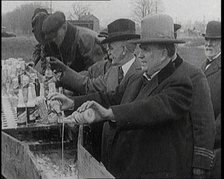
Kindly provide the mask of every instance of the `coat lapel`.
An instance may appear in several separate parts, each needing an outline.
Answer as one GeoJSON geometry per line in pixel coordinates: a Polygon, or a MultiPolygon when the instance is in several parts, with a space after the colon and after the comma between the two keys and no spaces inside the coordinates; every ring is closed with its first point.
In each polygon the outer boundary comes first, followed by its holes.
{"type": "Polygon", "coordinates": [[[111,68],[108,76],[106,86],[107,84],[107,92],[114,91],[115,91],[115,90],[118,85],[118,66],[112,66],[111,68]]]}
{"type": "Polygon", "coordinates": [[[156,75],[153,79],[147,82],[145,83],[147,83],[143,88],[141,92],[141,93],[146,94],[143,96],[150,96],[150,95],[158,86],[159,85],[158,80],[158,75],[156,75]]]}
{"type": "Polygon", "coordinates": [[[216,59],[215,59],[211,64],[205,71],[205,75],[208,76],[209,76],[214,73],[218,71],[221,67],[221,55],[216,59]]]}
{"type": "Polygon", "coordinates": [[[154,92],[160,89],[162,85],[164,81],[168,81],[165,79],[168,79],[169,76],[172,75],[176,68],[178,68],[183,61],[178,55],[177,58],[175,61],[175,62],[170,61],[167,65],[167,66],[162,69],[152,80],[148,81],[147,82],[144,78],[146,85],[144,86],[144,81],[143,84],[144,87],[142,88],[141,93],[145,94],[146,95],[141,95],[141,97],[144,96],[146,96],[145,97],[150,95],[154,92]]]}
{"type": "Polygon", "coordinates": [[[129,79],[129,77],[133,75],[139,73],[137,72],[141,72],[141,65],[138,59],[136,58],[135,60],[127,72],[125,76],[121,82],[121,84],[124,83],[125,80],[128,79],[129,79]]]}

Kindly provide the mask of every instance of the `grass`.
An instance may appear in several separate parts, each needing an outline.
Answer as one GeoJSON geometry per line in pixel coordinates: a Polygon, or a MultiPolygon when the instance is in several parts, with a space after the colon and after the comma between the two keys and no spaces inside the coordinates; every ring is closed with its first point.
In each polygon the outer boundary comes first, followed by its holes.
{"type": "Polygon", "coordinates": [[[6,60],[4,59],[13,58],[22,58],[27,62],[31,60],[32,58],[32,53],[34,49],[34,47],[37,43],[37,42],[34,37],[35,36],[17,36],[19,37],[2,38],[2,54],[1,59],[6,60]]]}
{"type": "Polygon", "coordinates": [[[202,64],[206,59],[206,57],[204,53],[204,49],[200,47],[188,47],[184,46],[182,47],[178,47],[177,51],[180,56],[186,61],[200,68],[202,64]]]}
{"type": "MultiPolygon", "coordinates": [[[[2,38],[2,59],[12,58],[16,58],[20,57],[24,59],[26,61],[30,61],[32,58],[32,54],[34,47],[37,43],[37,42],[33,36],[26,37],[28,36],[17,36],[19,37],[6,38],[2,38]]],[[[182,39],[186,41],[186,43],[184,46],[182,45],[178,47],[178,52],[183,59],[188,62],[197,66],[198,67],[200,67],[203,62],[206,58],[204,54],[204,51],[202,47],[203,43],[204,43],[203,38],[184,38],[182,39]]]]}

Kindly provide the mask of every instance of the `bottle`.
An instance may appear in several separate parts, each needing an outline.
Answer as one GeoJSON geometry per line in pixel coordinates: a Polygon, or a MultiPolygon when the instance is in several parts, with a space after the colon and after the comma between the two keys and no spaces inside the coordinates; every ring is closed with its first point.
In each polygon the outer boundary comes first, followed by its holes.
{"type": "Polygon", "coordinates": [[[27,103],[28,98],[28,94],[29,80],[30,80],[28,76],[25,74],[24,73],[21,77],[21,80],[23,92],[24,102],[27,103]]]}
{"type": "Polygon", "coordinates": [[[27,124],[30,124],[35,123],[36,118],[36,114],[35,101],[33,97],[32,86],[33,85],[29,85],[28,90],[28,99],[26,107],[27,105],[27,124]]]}
{"type": "Polygon", "coordinates": [[[36,96],[40,96],[40,83],[38,77],[36,75],[35,80],[35,86],[36,96]]]}
{"type": "Polygon", "coordinates": [[[45,73],[44,77],[45,75],[45,95],[47,96],[49,92],[48,84],[50,80],[51,78],[52,80],[53,74],[53,73],[50,67],[50,65],[51,64],[47,63],[45,73]]]}
{"type": "Polygon", "coordinates": [[[54,82],[50,82],[49,84],[48,82],[49,95],[51,93],[55,93],[56,91],[56,86],[54,82]]]}
{"type": "Polygon", "coordinates": [[[20,87],[18,97],[17,113],[17,118],[18,118],[17,122],[17,126],[26,125],[27,119],[27,117],[26,106],[24,102],[22,89],[20,87]]]}
{"type": "Polygon", "coordinates": [[[45,97],[44,83],[40,83],[40,95],[41,97],[45,97]]]}
{"type": "Polygon", "coordinates": [[[46,102],[46,99],[44,95],[44,84],[42,83],[40,83],[40,97],[39,95],[36,99],[36,104],[40,118],[40,121],[43,123],[47,123],[48,121],[48,110],[46,102]]]}
{"type": "Polygon", "coordinates": [[[95,111],[92,109],[90,108],[86,110],[82,113],[83,117],[87,122],[88,123],[92,123],[95,119],[96,115],[95,117],[95,111]]]}

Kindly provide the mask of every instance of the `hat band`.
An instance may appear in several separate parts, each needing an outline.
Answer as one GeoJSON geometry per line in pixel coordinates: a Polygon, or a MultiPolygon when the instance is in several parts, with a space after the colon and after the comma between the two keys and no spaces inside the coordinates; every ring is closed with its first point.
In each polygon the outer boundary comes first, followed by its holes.
{"type": "Polygon", "coordinates": [[[117,32],[108,33],[108,37],[113,37],[118,36],[130,34],[128,35],[132,35],[131,34],[135,35],[135,31],[131,30],[127,30],[129,31],[117,32]]]}
{"type": "Polygon", "coordinates": [[[149,33],[151,34],[147,33],[149,34],[144,34],[140,37],[143,39],[153,39],[151,38],[156,39],[154,38],[163,39],[167,39],[171,40],[175,39],[174,36],[174,34],[170,35],[161,33],[149,33]]]}

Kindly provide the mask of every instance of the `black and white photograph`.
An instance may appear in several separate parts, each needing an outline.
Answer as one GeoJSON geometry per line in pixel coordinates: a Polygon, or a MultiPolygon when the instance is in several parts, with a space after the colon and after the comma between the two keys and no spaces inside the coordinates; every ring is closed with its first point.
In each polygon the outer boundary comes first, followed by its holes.
{"type": "Polygon", "coordinates": [[[2,0],[1,5],[2,15],[1,62],[1,179],[85,179],[89,178],[134,179],[221,179],[221,0],[92,0],[48,1],[8,1],[2,0]]]}

